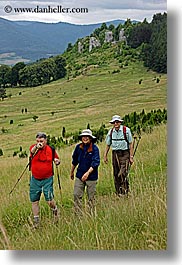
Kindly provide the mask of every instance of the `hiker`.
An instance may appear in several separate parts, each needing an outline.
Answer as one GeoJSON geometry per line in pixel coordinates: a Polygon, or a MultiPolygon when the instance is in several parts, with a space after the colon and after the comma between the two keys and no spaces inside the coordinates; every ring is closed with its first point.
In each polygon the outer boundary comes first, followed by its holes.
{"type": "Polygon", "coordinates": [[[74,203],[75,213],[82,213],[82,200],[84,193],[86,187],[88,201],[88,205],[90,213],[94,215],[95,200],[96,186],[98,178],[98,168],[100,164],[100,157],[99,150],[95,143],[96,141],[96,137],[92,135],[92,131],[89,129],[87,129],[82,131],[82,132],[79,136],[79,140],[81,140],[81,143],[77,144],[73,152],[72,157],[72,164],[70,176],[73,181],[74,177],[74,173],[76,166],[77,168],[76,176],[74,184],[74,203]]]}
{"type": "Polygon", "coordinates": [[[113,128],[109,130],[107,135],[106,138],[106,147],[104,155],[104,161],[107,165],[108,161],[108,157],[107,156],[111,146],[112,152],[112,162],[116,195],[121,196],[127,194],[128,194],[129,188],[129,183],[127,177],[127,172],[129,164],[133,164],[133,151],[132,136],[131,132],[129,128],[123,125],[122,126],[123,121],[119,115],[114,115],[109,123],[113,124],[113,128]]]}
{"type": "Polygon", "coordinates": [[[59,157],[57,153],[54,148],[53,148],[47,144],[47,137],[45,133],[39,132],[36,136],[36,144],[30,145],[30,168],[32,175],[30,181],[30,200],[32,203],[32,210],[34,218],[34,224],[36,227],[39,223],[39,202],[42,192],[43,192],[45,199],[53,212],[53,216],[58,219],[58,211],[56,203],[53,198],[54,198],[53,187],[53,162],[58,166],[60,163],[59,157]]]}

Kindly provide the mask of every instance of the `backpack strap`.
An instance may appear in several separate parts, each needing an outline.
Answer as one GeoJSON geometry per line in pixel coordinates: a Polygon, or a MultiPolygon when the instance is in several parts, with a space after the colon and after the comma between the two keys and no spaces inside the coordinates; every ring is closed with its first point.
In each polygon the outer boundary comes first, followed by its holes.
{"type": "Polygon", "coordinates": [[[112,145],[112,132],[113,134],[114,127],[113,127],[110,132],[110,137],[111,143],[112,145]]]}
{"type": "Polygon", "coordinates": [[[54,161],[55,152],[55,148],[52,146],[50,146],[50,147],[52,151],[52,161],[54,161]]]}
{"type": "MultiPolygon", "coordinates": [[[[126,130],[126,126],[124,125],[123,124],[123,129],[124,139],[126,141],[128,146],[128,150],[129,148],[129,142],[127,138],[126,130]]],[[[115,127],[113,127],[110,132],[110,133],[111,145],[112,143],[112,135],[114,128],[115,127]]],[[[122,140],[123,140],[123,139],[118,139],[119,141],[122,140]]]]}
{"type": "Polygon", "coordinates": [[[54,162],[53,164],[54,160],[55,152],[55,148],[52,146],[48,146],[51,148],[52,152],[52,165],[53,175],[54,173],[54,162]]]}
{"type": "Polygon", "coordinates": [[[126,143],[127,141],[128,148],[129,150],[129,142],[127,138],[126,131],[126,126],[124,124],[123,128],[123,132],[126,143]]]}

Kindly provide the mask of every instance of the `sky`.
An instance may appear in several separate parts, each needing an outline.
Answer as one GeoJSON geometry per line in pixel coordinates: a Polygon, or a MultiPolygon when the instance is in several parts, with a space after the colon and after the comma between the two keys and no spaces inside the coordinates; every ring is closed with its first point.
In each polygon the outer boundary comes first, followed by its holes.
{"type": "Polygon", "coordinates": [[[66,22],[76,24],[91,24],[114,20],[117,19],[128,19],[142,21],[146,18],[148,22],[151,22],[154,14],[159,13],[163,13],[167,11],[167,0],[100,0],[52,0],[52,1],[34,0],[2,1],[0,3],[0,17],[10,20],[29,20],[47,22],[47,23],[66,22]],[[20,12],[15,11],[15,8],[31,8],[31,12],[20,12]],[[47,10],[49,12],[44,12],[47,10]]]}

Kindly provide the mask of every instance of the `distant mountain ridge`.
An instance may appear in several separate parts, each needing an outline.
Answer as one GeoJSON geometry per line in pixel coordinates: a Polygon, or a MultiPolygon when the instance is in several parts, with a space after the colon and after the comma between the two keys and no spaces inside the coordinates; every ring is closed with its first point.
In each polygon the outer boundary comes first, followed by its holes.
{"type": "MultiPolygon", "coordinates": [[[[95,29],[100,27],[102,23],[83,25],[77,25],[63,22],[53,23],[48,23],[32,21],[12,21],[0,18],[0,34],[1,38],[0,45],[0,55],[3,54],[13,53],[17,56],[33,61],[37,60],[41,58],[45,58],[59,54],[63,53],[67,47],[68,43],[75,43],[78,38],[82,38],[91,34],[95,29]]],[[[124,24],[126,20],[114,20],[105,22],[107,26],[112,24],[116,27],[119,23],[124,24]]],[[[0,56],[0,64],[2,63],[0,56]]]]}

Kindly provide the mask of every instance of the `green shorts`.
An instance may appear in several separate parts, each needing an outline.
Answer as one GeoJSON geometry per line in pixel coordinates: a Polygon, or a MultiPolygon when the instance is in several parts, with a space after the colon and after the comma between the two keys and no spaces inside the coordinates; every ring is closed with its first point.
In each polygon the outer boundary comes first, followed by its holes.
{"type": "Polygon", "coordinates": [[[53,176],[52,176],[49,178],[41,180],[35,179],[32,175],[30,182],[30,201],[32,202],[39,201],[41,196],[42,191],[44,195],[46,201],[50,201],[54,198],[53,189],[53,176]]]}

